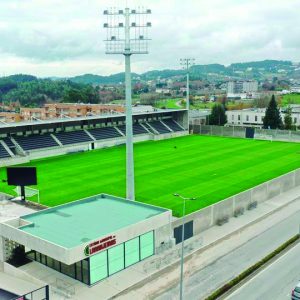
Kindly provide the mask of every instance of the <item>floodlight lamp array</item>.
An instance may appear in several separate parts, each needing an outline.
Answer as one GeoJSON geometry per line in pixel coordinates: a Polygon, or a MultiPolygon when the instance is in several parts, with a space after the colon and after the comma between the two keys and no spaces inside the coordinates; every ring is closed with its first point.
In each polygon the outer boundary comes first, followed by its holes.
{"type": "Polygon", "coordinates": [[[107,20],[103,26],[107,31],[107,36],[105,40],[106,44],[106,54],[148,54],[148,41],[150,40],[148,37],[148,29],[152,27],[152,23],[147,20],[148,15],[151,14],[151,9],[139,8],[137,9],[131,9],[127,8],[123,10],[115,8],[111,8],[104,11],[104,15],[106,16],[107,20]]]}

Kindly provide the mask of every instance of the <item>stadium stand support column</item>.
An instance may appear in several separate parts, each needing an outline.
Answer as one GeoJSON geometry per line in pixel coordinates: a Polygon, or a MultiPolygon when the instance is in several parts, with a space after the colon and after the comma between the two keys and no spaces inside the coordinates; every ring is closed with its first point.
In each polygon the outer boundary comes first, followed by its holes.
{"type": "Polygon", "coordinates": [[[149,128],[150,128],[153,133],[158,134],[160,133],[155,129],[147,122],[145,123],[148,127],[149,128]]]}
{"type": "Polygon", "coordinates": [[[60,141],[54,134],[50,134],[53,139],[57,142],[59,146],[63,146],[63,145],[60,141]]]}
{"type": "Polygon", "coordinates": [[[152,134],[152,132],[150,132],[148,128],[142,123],[139,124],[147,131],[147,132],[152,134]]]}
{"type": "Polygon", "coordinates": [[[126,136],[127,135],[123,133],[118,127],[114,127],[122,136],[126,136]]]}
{"type": "Polygon", "coordinates": [[[163,121],[159,121],[172,132],[174,132],[174,130],[172,130],[168,125],[167,127],[167,123],[166,125],[163,121]]]}
{"type": "Polygon", "coordinates": [[[12,143],[16,146],[16,152],[17,154],[26,155],[26,152],[24,150],[17,142],[12,136],[11,139],[12,143]]]}
{"type": "Polygon", "coordinates": [[[182,130],[185,130],[183,126],[178,123],[177,121],[173,119],[173,122],[177,124],[181,129],[182,127],[182,130]]]}
{"type": "Polygon", "coordinates": [[[0,142],[4,148],[8,153],[11,157],[15,157],[15,155],[6,144],[4,141],[0,140],[0,142]]]}
{"type": "Polygon", "coordinates": [[[87,135],[89,135],[92,140],[95,141],[96,141],[96,140],[93,135],[89,132],[87,132],[89,131],[84,129],[84,131],[85,131],[87,135]]]}

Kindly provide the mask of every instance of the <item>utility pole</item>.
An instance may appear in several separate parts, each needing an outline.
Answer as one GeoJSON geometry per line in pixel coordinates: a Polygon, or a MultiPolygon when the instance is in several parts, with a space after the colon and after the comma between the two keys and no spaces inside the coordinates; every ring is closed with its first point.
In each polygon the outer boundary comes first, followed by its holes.
{"type": "Polygon", "coordinates": [[[134,54],[148,54],[148,28],[151,27],[151,22],[146,21],[148,16],[152,10],[141,7],[137,9],[131,9],[126,6],[125,10],[115,8],[111,8],[104,11],[104,15],[108,18],[103,28],[107,29],[106,48],[106,54],[121,54],[125,56],[125,76],[126,98],[126,195],[129,200],[135,200],[134,162],[133,139],[133,127],[132,104],[131,62],[131,56],[134,54]]]}
{"type": "Polygon", "coordinates": [[[188,111],[188,127],[189,125],[189,119],[190,101],[190,91],[189,87],[190,75],[190,67],[195,65],[195,59],[191,58],[183,58],[185,59],[180,59],[180,63],[183,69],[186,70],[187,83],[186,94],[186,108],[188,111]]]}

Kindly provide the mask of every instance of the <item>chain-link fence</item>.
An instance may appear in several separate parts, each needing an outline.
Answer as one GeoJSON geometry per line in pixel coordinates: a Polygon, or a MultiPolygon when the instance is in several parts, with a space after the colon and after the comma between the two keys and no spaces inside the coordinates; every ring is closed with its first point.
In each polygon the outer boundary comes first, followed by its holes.
{"type": "MultiPolygon", "coordinates": [[[[246,136],[246,127],[235,126],[225,127],[221,126],[205,125],[191,125],[191,131],[195,134],[205,135],[218,136],[232,137],[245,138],[246,136]]],[[[279,130],[279,129],[274,130],[270,129],[263,129],[255,128],[254,140],[255,139],[267,140],[274,141],[283,141],[296,142],[300,142],[300,131],[279,130]]]]}

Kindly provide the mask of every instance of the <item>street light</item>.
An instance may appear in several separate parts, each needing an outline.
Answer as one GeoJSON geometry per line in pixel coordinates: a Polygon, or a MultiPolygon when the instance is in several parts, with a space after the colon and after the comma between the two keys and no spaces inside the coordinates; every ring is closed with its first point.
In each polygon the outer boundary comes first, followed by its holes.
{"type": "Polygon", "coordinates": [[[186,108],[188,111],[188,127],[189,125],[189,115],[190,103],[189,94],[190,96],[189,82],[190,68],[195,65],[195,59],[191,58],[183,58],[185,59],[180,59],[180,63],[183,69],[186,70],[187,75],[187,81],[186,98],[186,108]]]}
{"type": "Polygon", "coordinates": [[[134,164],[133,143],[133,132],[132,99],[131,62],[131,56],[134,54],[148,54],[148,31],[152,24],[148,21],[148,17],[151,13],[151,9],[147,9],[143,7],[139,7],[136,9],[131,9],[127,7],[124,9],[113,8],[104,11],[106,21],[103,26],[107,32],[106,43],[106,54],[121,54],[125,56],[125,75],[126,97],[126,193],[127,199],[135,200],[134,164]]]}
{"type": "Polygon", "coordinates": [[[181,198],[183,201],[183,208],[182,225],[182,236],[181,253],[181,260],[180,277],[180,300],[184,299],[183,298],[183,273],[184,255],[184,229],[185,225],[184,227],[185,206],[187,200],[191,200],[192,201],[198,199],[196,198],[187,198],[177,193],[175,193],[174,196],[177,197],[181,198]]]}

